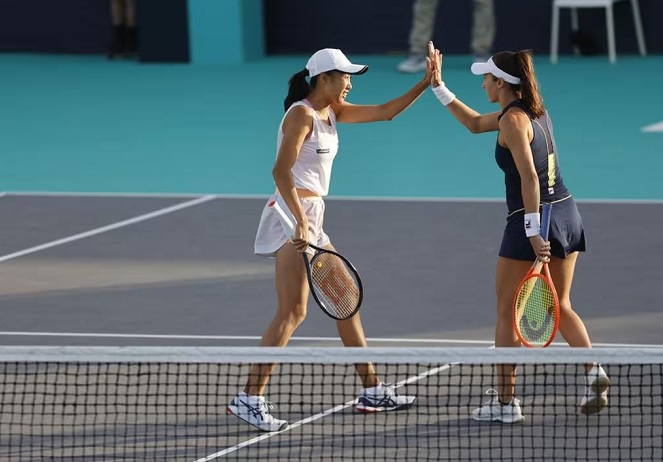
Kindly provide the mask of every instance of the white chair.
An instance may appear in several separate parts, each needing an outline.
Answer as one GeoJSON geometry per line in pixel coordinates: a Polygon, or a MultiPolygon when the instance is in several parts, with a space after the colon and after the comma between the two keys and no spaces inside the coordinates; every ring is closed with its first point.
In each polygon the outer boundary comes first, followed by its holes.
{"type": "MultiPolygon", "coordinates": [[[[571,8],[572,31],[578,31],[578,21],[577,8],[604,8],[606,16],[607,34],[609,57],[610,62],[614,64],[616,61],[616,54],[614,24],[613,13],[613,4],[621,0],[553,0],[551,39],[551,49],[550,58],[552,63],[556,63],[558,58],[559,22],[559,12],[561,8],[571,8]]],[[[632,8],[632,13],[640,55],[646,55],[646,49],[639,7],[638,0],[630,0],[632,8]]]]}

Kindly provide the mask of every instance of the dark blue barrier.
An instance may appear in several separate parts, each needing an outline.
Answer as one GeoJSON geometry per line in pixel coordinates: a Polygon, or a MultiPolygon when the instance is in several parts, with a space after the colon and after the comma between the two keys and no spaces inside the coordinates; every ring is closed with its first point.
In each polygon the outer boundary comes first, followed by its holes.
{"type": "Polygon", "coordinates": [[[0,51],[70,53],[106,53],[111,37],[111,18],[108,0],[0,0],[0,51]]]}
{"type": "Polygon", "coordinates": [[[188,62],[190,57],[189,46],[189,33],[188,8],[186,0],[137,0],[137,19],[139,34],[139,59],[143,62],[188,62]]]}
{"type": "MultiPolygon", "coordinates": [[[[411,2],[406,0],[338,0],[314,3],[309,0],[263,0],[263,18],[252,18],[254,23],[264,20],[264,35],[254,40],[264,40],[266,54],[308,53],[322,47],[339,47],[350,53],[404,53],[407,49],[407,39],[411,17],[411,2]]],[[[71,53],[105,53],[110,39],[110,14],[107,0],[0,0],[0,51],[71,53]]],[[[187,5],[189,0],[138,0],[138,11],[142,61],[185,61],[189,58],[189,32],[187,21],[187,5]]],[[[530,48],[539,53],[548,53],[550,45],[551,0],[494,0],[497,7],[497,24],[496,49],[530,48]]],[[[469,53],[469,38],[471,23],[471,0],[441,0],[434,39],[445,53],[469,53]]],[[[663,0],[640,0],[643,24],[649,53],[663,53],[663,34],[660,24],[663,14],[663,0]]],[[[614,6],[618,53],[635,53],[637,49],[629,2],[619,2],[614,6]]],[[[602,53],[606,48],[604,15],[600,9],[580,10],[580,24],[602,53]]],[[[570,14],[565,10],[561,16],[560,53],[570,53],[570,14]]],[[[253,8],[250,13],[259,15],[259,8],[253,8]]]]}

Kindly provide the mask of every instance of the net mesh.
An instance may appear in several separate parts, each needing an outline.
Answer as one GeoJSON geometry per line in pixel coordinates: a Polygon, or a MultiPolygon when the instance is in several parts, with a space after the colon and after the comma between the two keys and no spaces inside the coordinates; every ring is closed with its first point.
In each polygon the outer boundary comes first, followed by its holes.
{"type": "Polygon", "coordinates": [[[663,391],[661,387],[663,349],[568,349],[550,348],[546,350],[454,348],[437,349],[249,348],[14,348],[0,348],[0,461],[113,461],[304,460],[491,460],[647,460],[663,460],[663,391]],[[244,386],[251,362],[279,362],[266,393],[274,404],[273,415],[290,422],[288,430],[277,433],[262,433],[226,412],[226,405],[244,386]],[[494,386],[494,363],[518,363],[518,395],[526,421],[517,425],[473,421],[469,414],[486,399],[485,390],[494,386]],[[359,414],[353,407],[361,388],[353,365],[371,360],[385,380],[393,381],[399,394],[416,395],[417,401],[407,409],[375,414],[359,414]],[[612,382],[608,406],[598,415],[585,416],[578,406],[585,392],[584,363],[595,360],[601,362],[612,382]]]}

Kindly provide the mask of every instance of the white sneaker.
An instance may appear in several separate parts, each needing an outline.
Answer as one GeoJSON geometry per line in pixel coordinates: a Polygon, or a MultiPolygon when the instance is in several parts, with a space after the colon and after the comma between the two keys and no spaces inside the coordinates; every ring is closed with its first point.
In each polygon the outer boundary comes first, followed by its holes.
{"type": "Polygon", "coordinates": [[[288,425],[287,421],[274,418],[268,411],[274,407],[271,403],[267,402],[263,396],[252,395],[248,395],[244,392],[240,392],[227,407],[227,412],[232,414],[243,420],[253,426],[265,432],[272,432],[285,429],[288,425]]]}
{"type": "Polygon", "coordinates": [[[411,73],[415,73],[426,69],[427,63],[426,59],[426,55],[422,54],[410,54],[408,58],[403,61],[398,65],[398,69],[400,72],[411,73]]]}
{"type": "Polygon", "coordinates": [[[582,399],[581,404],[581,413],[589,415],[599,413],[602,409],[608,405],[608,391],[611,385],[610,379],[600,365],[594,365],[590,371],[585,375],[586,388],[585,395],[582,399]]]}
{"type": "Polygon", "coordinates": [[[361,412],[370,413],[395,410],[410,405],[415,401],[416,397],[400,395],[396,394],[392,385],[381,383],[374,387],[363,389],[358,399],[356,409],[361,412]]]}
{"type": "Polygon", "coordinates": [[[520,423],[525,419],[521,412],[520,401],[514,397],[509,404],[504,405],[499,402],[497,390],[489,389],[485,393],[492,398],[486,402],[472,412],[472,418],[477,421],[499,421],[505,423],[520,423]]]}

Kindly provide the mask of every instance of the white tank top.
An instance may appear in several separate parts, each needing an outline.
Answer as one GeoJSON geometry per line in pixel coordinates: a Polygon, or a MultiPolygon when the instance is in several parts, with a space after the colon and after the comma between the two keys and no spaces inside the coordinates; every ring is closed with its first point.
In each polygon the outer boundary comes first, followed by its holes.
{"type": "MultiPolygon", "coordinates": [[[[338,134],[337,136],[335,113],[329,108],[329,124],[318,117],[317,113],[313,111],[314,120],[312,129],[309,135],[303,142],[296,161],[291,170],[294,180],[295,187],[312,191],[324,197],[328,194],[333,161],[338,151],[338,134]]],[[[283,140],[283,121],[292,108],[303,105],[312,109],[310,103],[304,99],[294,103],[288,108],[279,126],[277,141],[277,156],[283,140]]]]}

